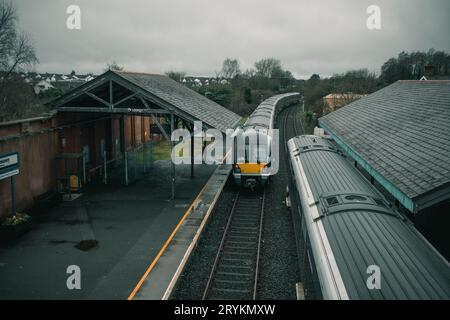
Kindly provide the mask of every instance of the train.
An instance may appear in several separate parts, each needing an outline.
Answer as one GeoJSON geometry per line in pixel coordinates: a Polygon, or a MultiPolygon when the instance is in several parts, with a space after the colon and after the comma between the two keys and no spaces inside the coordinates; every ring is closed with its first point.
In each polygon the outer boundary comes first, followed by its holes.
{"type": "Polygon", "coordinates": [[[234,135],[233,160],[233,169],[232,173],[234,181],[236,185],[253,189],[257,186],[265,186],[269,181],[271,176],[277,173],[275,169],[277,159],[272,153],[272,148],[274,140],[274,122],[278,113],[285,108],[299,102],[302,97],[300,93],[287,93],[273,96],[263,101],[248,118],[242,127],[238,128],[234,135]]]}
{"type": "Polygon", "coordinates": [[[446,259],[425,239],[408,219],[391,206],[387,200],[332,142],[327,139],[311,135],[301,135],[288,140],[289,163],[294,179],[289,195],[293,208],[295,204],[298,213],[300,246],[303,270],[308,270],[304,280],[320,298],[333,300],[410,299],[414,300],[443,299],[450,299],[450,266],[446,259]]]}

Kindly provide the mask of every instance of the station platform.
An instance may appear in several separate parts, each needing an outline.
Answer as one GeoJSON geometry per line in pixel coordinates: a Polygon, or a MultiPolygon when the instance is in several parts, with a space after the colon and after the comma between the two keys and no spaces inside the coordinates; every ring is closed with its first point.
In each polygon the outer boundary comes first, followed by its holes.
{"type": "Polygon", "coordinates": [[[219,165],[189,208],[143,276],[129,297],[130,300],[165,300],[169,299],[173,289],[189,258],[197,243],[203,229],[228,179],[231,172],[231,165],[219,165]]]}
{"type": "Polygon", "coordinates": [[[152,273],[148,274],[135,297],[161,299],[165,292],[150,289],[158,280],[162,287],[170,283],[174,273],[166,267],[170,258],[177,267],[177,256],[169,253],[182,252],[188,242],[187,238],[183,241],[183,237],[190,224],[195,224],[195,216],[203,211],[197,209],[203,207],[202,196],[198,196],[201,189],[206,196],[204,186],[213,174],[218,172],[217,166],[195,165],[195,179],[190,179],[190,165],[176,166],[176,196],[174,201],[171,200],[170,161],[156,161],[143,178],[127,186],[101,185],[89,188],[82,196],[73,201],[60,204],[48,211],[33,216],[34,225],[33,229],[12,243],[0,243],[0,299],[127,299],[142,279],[149,266],[157,257],[187,212],[192,211],[164,253],[159,258],[152,273]],[[81,290],[69,290],[66,285],[69,275],[66,271],[69,265],[78,265],[81,270],[81,290]],[[77,248],[82,240],[95,240],[97,245],[86,252],[77,248]],[[167,273],[161,273],[163,263],[167,273]],[[194,199],[198,207],[193,208],[194,199]]]}

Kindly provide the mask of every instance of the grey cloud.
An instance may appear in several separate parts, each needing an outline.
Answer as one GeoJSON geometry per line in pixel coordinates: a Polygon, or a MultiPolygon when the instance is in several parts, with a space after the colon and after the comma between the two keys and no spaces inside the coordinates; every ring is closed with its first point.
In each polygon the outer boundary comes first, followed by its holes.
{"type": "Polygon", "coordinates": [[[80,72],[101,72],[108,61],[116,60],[128,69],[160,73],[170,70],[183,70],[190,74],[211,75],[220,68],[222,60],[228,57],[237,57],[244,67],[249,67],[258,59],[271,56],[281,59],[284,65],[297,76],[306,77],[313,73],[325,75],[363,67],[378,71],[382,63],[402,50],[426,50],[430,47],[450,51],[448,32],[450,28],[450,2],[446,0],[353,0],[329,1],[285,0],[278,1],[256,0],[146,0],[123,1],[117,0],[42,0],[38,1],[15,0],[19,13],[21,28],[32,35],[40,60],[39,70],[51,72],[69,72],[74,69],[80,72]],[[69,4],[78,4],[82,10],[82,31],[70,31],[65,27],[66,9],[69,4]],[[382,31],[371,31],[366,28],[366,8],[371,4],[380,5],[382,12],[382,31]]]}

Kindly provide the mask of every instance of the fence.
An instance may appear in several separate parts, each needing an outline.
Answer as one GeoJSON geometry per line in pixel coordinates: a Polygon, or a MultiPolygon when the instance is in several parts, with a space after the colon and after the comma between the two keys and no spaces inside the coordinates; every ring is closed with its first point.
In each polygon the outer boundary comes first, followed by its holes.
{"type": "Polygon", "coordinates": [[[115,158],[108,160],[106,152],[103,155],[103,164],[90,170],[89,175],[90,179],[89,183],[98,184],[127,185],[137,180],[142,179],[149,170],[153,162],[153,152],[154,142],[150,141],[130,151],[126,151],[125,153],[115,158]]]}

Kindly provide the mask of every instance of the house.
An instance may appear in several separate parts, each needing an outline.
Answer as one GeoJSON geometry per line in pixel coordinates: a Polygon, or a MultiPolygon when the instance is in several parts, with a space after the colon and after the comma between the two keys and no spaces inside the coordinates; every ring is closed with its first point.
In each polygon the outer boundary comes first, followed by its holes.
{"type": "Polygon", "coordinates": [[[55,88],[50,82],[51,81],[46,80],[42,80],[33,86],[34,90],[34,91],[36,95],[37,95],[50,89],[55,88]]]}
{"type": "Polygon", "coordinates": [[[380,90],[330,113],[319,119],[319,126],[329,134],[339,147],[346,152],[360,170],[370,177],[371,182],[387,196],[403,212],[413,217],[415,224],[446,257],[450,257],[450,235],[448,231],[450,220],[450,150],[450,81],[440,80],[410,80],[396,82],[380,90]]]}
{"type": "Polygon", "coordinates": [[[348,93],[331,93],[324,97],[323,98],[324,105],[323,114],[326,114],[336,110],[342,107],[363,97],[367,95],[360,94],[348,93]]]}
{"type": "Polygon", "coordinates": [[[342,148],[354,156],[356,161],[387,189],[405,208],[414,213],[446,200],[450,200],[450,158],[448,152],[450,148],[450,125],[450,81],[428,81],[413,80],[409,81],[399,81],[348,105],[319,119],[319,125],[340,144],[342,148]]]}

